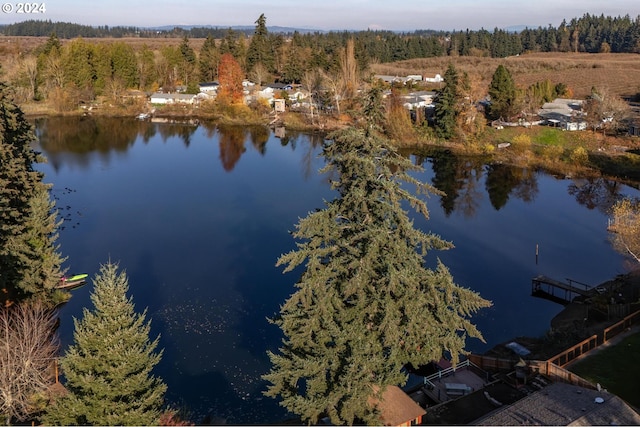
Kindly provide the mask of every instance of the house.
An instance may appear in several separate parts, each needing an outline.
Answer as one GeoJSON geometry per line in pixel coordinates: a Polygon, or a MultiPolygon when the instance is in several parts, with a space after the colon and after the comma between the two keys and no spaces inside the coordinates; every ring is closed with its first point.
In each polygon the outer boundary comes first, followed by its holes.
{"type": "Polygon", "coordinates": [[[599,425],[640,425],[640,415],[636,411],[620,398],[604,390],[595,390],[564,383],[553,383],[536,392],[532,393],[510,405],[501,408],[474,422],[473,425],[489,425],[493,426],[512,425],[578,425],[582,426],[599,425]]]}
{"type": "Polygon", "coordinates": [[[277,83],[273,83],[266,85],[266,88],[271,88],[274,92],[279,91],[283,91],[292,90],[293,88],[294,87],[290,84],[277,83]]]}
{"type": "Polygon", "coordinates": [[[422,417],[427,412],[397,386],[387,386],[379,399],[372,397],[369,399],[369,403],[372,407],[376,407],[379,411],[382,423],[386,426],[409,426],[422,424],[422,417]]]}
{"type": "Polygon", "coordinates": [[[162,93],[156,92],[151,95],[150,100],[150,104],[194,104],[197,95],[190,94],[170,93],[162,93]]]}
{"type": "Polygon", "coordinates": [[[565,130],[573,131],[578,130],[586,130],[587,126],[582,109],[583,100],[557,98],[551,102],[545,103],[537,114],[550,125],[565,130]]]}
{"type": "Polygon", "coordinates": [[[436,74],[435,77],[431,78],[429,77],[425,77],[424,80],[425,82],[436,83],[440,83],[444,81],[443,77],[439,74],[436,74]]]}
{"type": "Polygon", "coordinates": [[[402,96],[403,102],[403,106],[409,110],[413,110],[418,108],[422,108],[432,106],[434,99],[437,93],[433,91],[419,91],[417,92],[413,92],[406,95],[402,96]]]}
{"type": "Polygon", "coordinates": [[[389,84],[400,83],[405,84],[409,81],[413,81],[413,79],[406,77],[395,76],[385,75],[375,75],[374,78],[382,81],[389,84]]]}
{"type": "Polygon", "coordinates": [[[203,82],[199,83],[199,88],[200,92],[210,95],[216,94],[219,86],[219,82],[203,82]]]}

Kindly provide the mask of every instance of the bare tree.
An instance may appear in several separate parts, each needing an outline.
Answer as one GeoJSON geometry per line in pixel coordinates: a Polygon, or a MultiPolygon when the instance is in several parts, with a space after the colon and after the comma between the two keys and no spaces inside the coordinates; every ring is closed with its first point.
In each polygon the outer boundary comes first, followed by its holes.
{"type": "Polygon", "coordinates": [[[120,78],[114,77],[110,77],[106,82],[105,93],[108,94],[111,99],[116,103],[120,102],[121,96],[125,93],[126,89],[125,83],[120,78]]]}
{"type": "Polygon", "coordinates": [[[304,89],[308,91],[310,98],[310,111],[311,119],[313,122],[313,111],[317,104],[317,99],[316,99],[318,92],[322,89],[323,81],[323,75],[320,69],[317,69],[305,72],[301,82],[304,89]]]}
{"type": "Polygon", "coordinates": [[[13,420],[24,421],[42,410],[47,401],[47,393],[57,380],[52,368],[60,347],[55,332],[57,317],[54,311],[37,302],[32,302],[0,308],[0,414],[4,416],[7,426],[13,420]]]}
{"type": "Polygon", "coordinates": [[[625,198],[617,202],[612,209],[613,217],[608,230],[612,231],[611,240],[614,248],[622,254],[631,256],[635,261],[640,263],[640,204],[638,200],[633,200],[625,198]]]}
{"type": "Polygon", "coordinates": [[[617,96],[613,95],[607,90],[598,90],[593,87],[592,93],[585,103],[583,109],[587,116],[587,121],[595,132],[600,127],[605,135],[607,130],[618,131],[630,116],[631,112],[631,108],[624,100],[617,96]]]}
{"type": "Polygon", "coordinates": [[[49,55],[46,59],[45,68],[46,66],[47,88],[50,90],[57,88],[61,88],[64,86],[66,77],[63,63],[59,55],[49,55]]]}
{"type": "Polygon", "coordinates": [[[254,65],[251,71],[249,76],[253,82],[260,86],[264,83],[270,78],[270,74],[266,67],[260,62],[259,62],[254,65]]]}
{"type": "Polygon", "coordinates": [[[323,80],[327,86],[332,95],[335,105],[337,114],[340,115],[341,111],[340,108],[340,104],[341,100],[345,98],[347,90],[347,86],[345,81],[340,73],[323,73],[323,80]]]}
{"type": "Polygon", "coordinates": [[[37,84],[38,72],[37,61],[36,57],[32,56],[28,56],[23,58],[21,62],[21,66],[26,77],[29,83],[29,95],[30,99],[35,99],[37,94],[37,84]]]}

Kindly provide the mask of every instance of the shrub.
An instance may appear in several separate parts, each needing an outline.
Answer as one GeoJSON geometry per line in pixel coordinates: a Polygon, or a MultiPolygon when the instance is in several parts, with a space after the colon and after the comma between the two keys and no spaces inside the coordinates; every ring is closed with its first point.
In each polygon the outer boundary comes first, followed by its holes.
{"type": "Polygon", "coordinates": [[[583,165],[587,163],[588,161],[588,154],[587,150],[583,147],[579,146],[572,150],[572,151],[570,155],[570,159],[574,164],[583,165]]]}

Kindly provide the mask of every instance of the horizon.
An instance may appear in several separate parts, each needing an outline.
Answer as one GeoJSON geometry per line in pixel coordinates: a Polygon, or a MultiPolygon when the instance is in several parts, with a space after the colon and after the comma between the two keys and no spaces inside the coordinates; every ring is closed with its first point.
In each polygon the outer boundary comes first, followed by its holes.
{"type": "Polygon", "coordinates": [[[253,27],[261,13],[266,17],[268,27],[279,27],[323,31],[350,31],[381,30],[408,32],[418,30],[450,31],[524,27],[533,28],[552,26],[557,27],[565,20],[580,18],[586,14],[596,16],[621,17],[629,15],[633,20],[640,16],[640,3],[635,0],[619,0],[612,4],[604,4],[600,1],[588,0],[564,0],[561,5],[552,0],[541,0],[537,3],[521,1],[493,0],[449,0],[447,4],[427,3],[423,1],[411,0],[395,5],[379,0],[327,0],[320,4],[301,4],[292,0],[276,0],[267,5],[261,4],[254,0],[218,0],[214,6],[202,0],[196,0],[187,6],[174,0],[138,1],[113,0],[103,3],[80,4],[79,0],[57,0],[56,3],[41,2],[36,4],[45,6],[44,13],[18,13],[18,3],[3,3],[0,25],[13,24],[29,20],[47,20],[93,26],[153,28],[164,27],[253,27]],[[208,13],[212,14],[208,24],[202,16],[208,13]]]}

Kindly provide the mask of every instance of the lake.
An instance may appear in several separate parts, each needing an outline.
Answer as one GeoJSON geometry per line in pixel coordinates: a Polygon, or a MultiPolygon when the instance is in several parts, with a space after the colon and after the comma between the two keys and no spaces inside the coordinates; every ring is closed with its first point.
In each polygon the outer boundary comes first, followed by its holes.
{"type": "MultiPolygon", "coordinates": [[[[334,197],[326,176],[320,175],[322,136],[291,133],[280,139],[267,129],[142,122],[132,119],[52,118],[35,121],[40,142],[35,148],[46,156],[49,162],[37,166],[50,184],[62,222],[59,241],[69,272],[96,274],[101,263],[116,261],[129,275],[130,293],[139,312],[148,307],[148,318],[152,320],[152,337],[159,335],[164,354],[156,372],[169,386],[167,397],[175,407],[188,408],[199,423],[207,413],[211,423],[256,424],[282,421],[287,415],[275,400],[261,396],[265,386],[259,377],[270,369],[266,350],[277,350],[281,337],[279,329],[267,322],[293,290],[299,271],[283,275],[276,258],[296,247],[290,232],[299,219],[334,197]]],[[[469,340],[468,349],[477,353],[516,336],[540,336],[548,329],[550,321],[563,306],[531,296],[531,278],[541,273],[562,280],[567,277],[593,286],[626,271],[626,261],[608,244],[606,209],[621,195],[640,196],[636,189],[606,179],[571,179],[504,165],[488,165],[442,153],[429,158],[412,157],[425,170],[416,176],[447,192],[447,196],[431,196],[427,201],[431,219],[416,218],[415,226],[454,242],[454,250],[428,253],[427,262],[431,267],[439,256],[458,284],[475,290],[494,304],[473,318],[488,341],[469,340]]],[[[64,347],[72,341],[73,319],[81,317],[83,308],[90,308],[91,284],[73,291],[73,297],[61,311],[61,337],[64,347]]]]}

